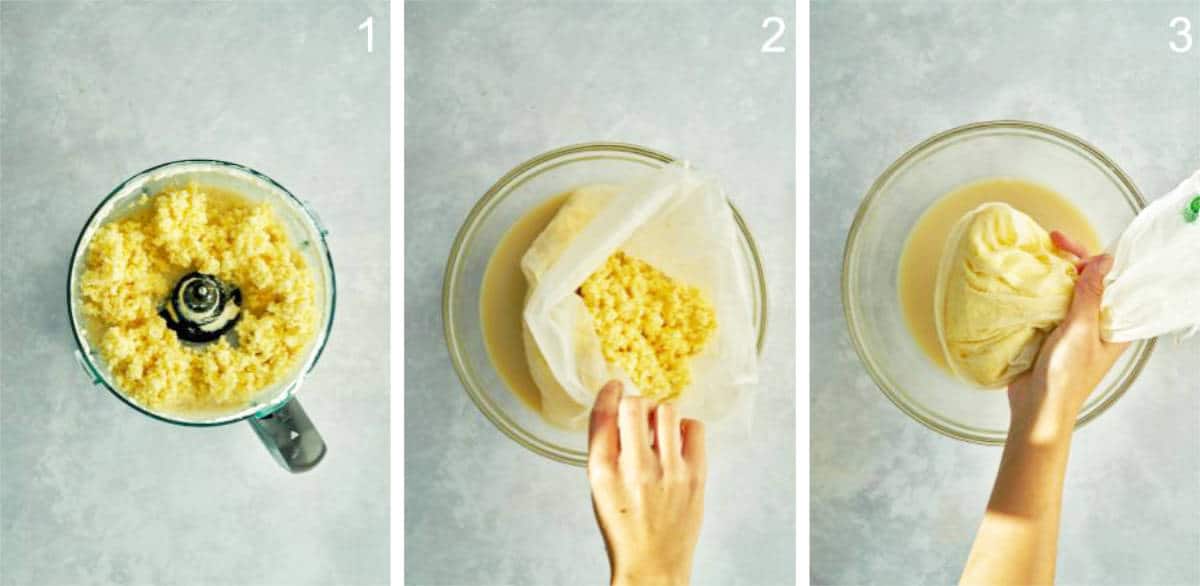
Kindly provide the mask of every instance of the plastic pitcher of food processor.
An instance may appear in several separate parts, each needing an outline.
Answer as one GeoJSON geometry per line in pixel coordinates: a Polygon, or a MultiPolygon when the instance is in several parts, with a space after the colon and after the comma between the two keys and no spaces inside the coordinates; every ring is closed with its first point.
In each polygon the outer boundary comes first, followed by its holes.
{"type": "Polygon", "coordinates": [[[310,206],[297,198],[280,184],[259,172],[238,164],[214,160],[182,160],[167,163],[142,171],[119,185],[103,200],[83,227],[71,258],[68,280],[68,308],[77,349],[76,358],[94,384],[101,385],[129,406],[155,419],[181,425],[201,427],[223,425],[246,419],[278,463],[291,472],[302,472],[312,468],[326,455],[325,443],[295,396],[308,372],[315,366],[327,342],[334,316],[336,293],[334,269],[326,240],[327,232],[310,206]],[[319,322],[312,340],[308,342],[292,370],[278,382],[255,393],[248,403],[224,409],[180,411],[148,408],[123,392],[95,348],[97,340],[88,336],[88,322],[83,314],[80,280],[89,246],[99,227],[144,205],[143,195],[152,196],[170,187],[183,187],[193,183],[233,192],[252,203],[268,202],[291,239],[291,243],[304,257],[314,281],[314,292],[319,322]]]}

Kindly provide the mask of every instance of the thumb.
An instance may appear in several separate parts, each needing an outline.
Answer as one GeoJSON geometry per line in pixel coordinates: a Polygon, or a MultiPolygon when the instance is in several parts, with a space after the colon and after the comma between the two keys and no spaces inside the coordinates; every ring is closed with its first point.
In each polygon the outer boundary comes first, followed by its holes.
{"type": "Polygon", "coordinates": [[[1112,256],[1105,254],[1090,258],[1084,264],[1081,274],[1076,283],[1074,294],[1068,314],[1067,321],[1074,322],[1093,323],[1098,321],[1104,288],[1104,278],[1111,269],[1113,264],[1112,256]]]}

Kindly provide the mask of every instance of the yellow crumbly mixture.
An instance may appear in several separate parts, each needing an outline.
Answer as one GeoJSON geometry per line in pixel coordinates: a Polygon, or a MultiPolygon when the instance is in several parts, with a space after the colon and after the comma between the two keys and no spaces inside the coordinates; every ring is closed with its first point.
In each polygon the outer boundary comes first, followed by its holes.
{"type": "Polygon", "coordinates": [[[674,399],[692,381],[688,360],[699,353],[717,326],[714,310],[697,288],[682,285],[649,264],[618,251],[582,284],[579,293],[592,315],[605,359],[621,367],[645,396],[658,400],[674,399]]]}
{"type": "Polygon", "coordinates": [[[123,393],[151,410],[220,409],[244,405],[260,390],[280,381],[295,365],[315,331],[317,318],[313,278],[300,252],[292,246],[269,204],[254,204],[236,195],[194,185],[142,198],[148,208],[100,227],[89,247],[81,283],[84,313],[99,327],[99,351],[123,393]],[[234,328],[237,343],[234,347],[225,337],[204,346],[185,346],[157,312],[179,277],[193,271],[205,272],[240,288],[243,298],[241,319],[234,328]]]}

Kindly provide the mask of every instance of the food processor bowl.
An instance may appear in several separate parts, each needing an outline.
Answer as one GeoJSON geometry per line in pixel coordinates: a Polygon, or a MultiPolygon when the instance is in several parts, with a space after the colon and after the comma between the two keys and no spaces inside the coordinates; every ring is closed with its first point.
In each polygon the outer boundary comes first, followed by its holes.
{"type": "Polygon", "coordinates": [[[219,160],[182,160],[162,164],[143,171],[123,182],[104,198],[81,230],[70,263],[68,282],[68,311],[77,348],[75,355],[91,382],[104,387],[129,406],[152,418],[186,426],[215,426],[248,419],[272,454],[286,468],[295,472],[310,469],[325,455],[324,442],[294,397],[306,375],[316,364],[327,342],[332,325],[336,302],[336,283],[332,260],[326,241],[327,233],[313,209],[269,177],[245,166],[219,160]],[[222,409],[177,411],[149,408],[122,392],[94,345],[96,341],[89,329],[89,320],[83,315],[80,283],[88,248],[99,227],[110,221],[117,220],[145,206],[142,196],[152,196],[172,187],[185,187],[191,183],[231,191],[254,203],[267,202],[312,271],[319,317],[316,333],[289,374],[279,382],[259,391],[245,404],[222,409]]]}

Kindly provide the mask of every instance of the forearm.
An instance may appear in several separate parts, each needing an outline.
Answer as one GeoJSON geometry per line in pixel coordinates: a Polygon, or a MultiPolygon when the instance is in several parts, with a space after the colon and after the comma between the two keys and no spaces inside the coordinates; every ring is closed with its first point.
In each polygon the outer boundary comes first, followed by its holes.
{"type": "Polygon", "coordinates": [[[646,547],[640,547],[635,550],[642,554],[632,558],[628,558],[613,554],[610,549],[611,586],[685,586],[689,583],[692,563],[691,552],[686,552],[681,556],[674,556],[660,548],[656,550],[646,547]]]}
{"type": "Polygon", "coordinates": [[[685,570],[670,571],[666,570],[655,570],[646,572],[632,571],[614,571],[610,582],[612,586],[687,586],[690,580],[689,571],[685,570]]]}
{"type": "Polygon", "coordinates": [[[962,577],[962,584],[997,584],[1001,583],[1048,584],[1053,583],[1063,484],[1074,418],[1052,417],[1017,419],[1011,428],[988,507],[962,577]]]}

